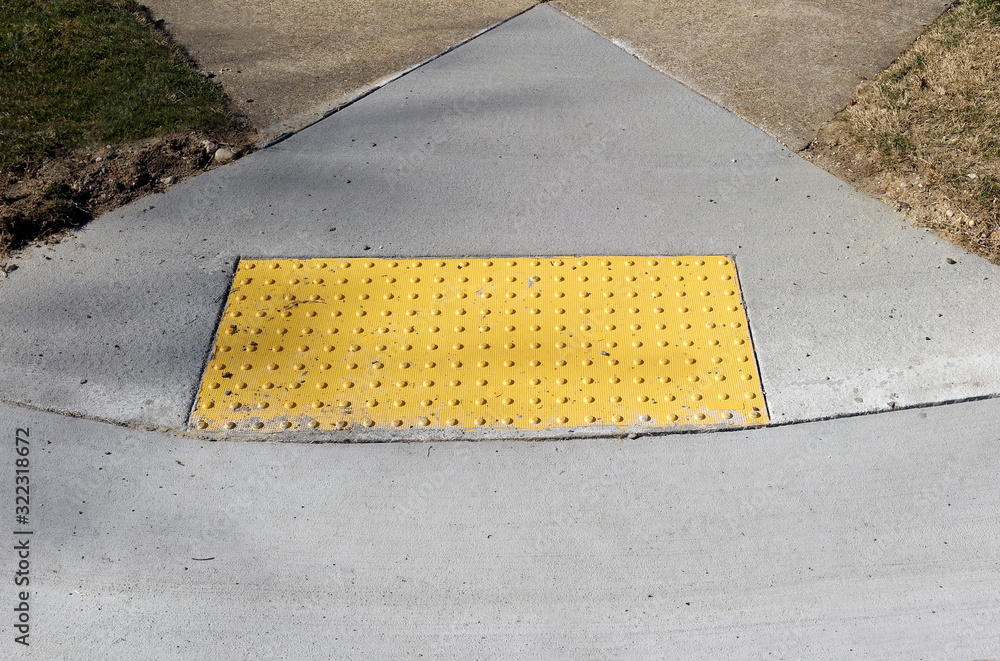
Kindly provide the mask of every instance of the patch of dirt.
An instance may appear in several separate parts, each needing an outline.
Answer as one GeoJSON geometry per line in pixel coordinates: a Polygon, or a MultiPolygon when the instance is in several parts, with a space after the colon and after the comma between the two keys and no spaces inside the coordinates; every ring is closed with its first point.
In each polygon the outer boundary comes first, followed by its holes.
{"type": "Polygon", "coordinates": [[[12,251],[38,240],[57,241],[69,230],[85,223],[94,217],[152,193],[161,192],[180,181],[235,160],[254,150],[255,135],[251,130],[228,129],[216,131],[188,131],[128,144],[76,150],[63,157],[42,159],[0,172],[0,270],[5,273],[14,267],[3,262],[12,251]]]}

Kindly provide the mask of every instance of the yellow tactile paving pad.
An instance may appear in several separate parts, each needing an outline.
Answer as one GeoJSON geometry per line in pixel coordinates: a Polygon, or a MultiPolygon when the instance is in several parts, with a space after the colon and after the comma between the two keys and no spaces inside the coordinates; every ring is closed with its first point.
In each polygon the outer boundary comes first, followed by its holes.
{"type": "Polygon", "coordinates": [[[733,262],[724,256],[625,257],[542,257],[538,258],[241,260],[191,419],[192,426],[206,430],[279,431],[289,429],[342,429],[360,426],[390,429],[465,428],[543,429],[564,427],[765,424],[767,414],[733,262]]]}

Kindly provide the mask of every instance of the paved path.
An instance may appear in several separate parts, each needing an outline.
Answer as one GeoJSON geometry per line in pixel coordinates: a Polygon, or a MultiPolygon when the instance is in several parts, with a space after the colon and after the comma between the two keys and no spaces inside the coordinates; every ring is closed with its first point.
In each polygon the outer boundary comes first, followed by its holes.
{"type": "MultiPolygon", "coordinates": [[[[13,494],[16,428],[30,428],[32,646],[28,652],[5,639],[2,657],[51,659],[420,658],[993,658],[999,646],[996,445],[1000,416],[1000,309],[995,268],[905,224],[901,218],[784,149],[764,133],[640,62],[549,6],[516,18],[272,148],[100,218],[65,243],[31,249],[0,286],[0,399],[0,424],[8,439],[0,490],[13,494]],[[772,420],[789,423],[911,406],[921,408],[744,431],[615,439],[367,444],[215,443],[181,436],[238,257],[553,254],[730,254],[738,265],[772,420]],[[113,421],[119,425],[33,410],[29,407],[113,421]],[[923,407],[963,397],[982,401],[923,407]]],[[[15,568],[14,542],[0,550],[2,567],[15,568]]],[[[16,605],[10,584],[0,597],[7,609],[16,605]]]]}
{"type": "Polygon", "coordinates": [[[269,140],[288,131],[296,131],[375,86],[535,4],[534,0],[483,0],[473,3],[458,3],[439,0],[338,0],[334,2],[298,2],[287,0],[145,0],[155,17],[164,21],[169,34],[193,56],[202,70],[213,73],[232,99],[237,109],[262,131],[262,140],[269,140]]]}
{"type": "Polygon", "coordinates": [[[625,47],[649,63],[768,132],[796,151],[811,143],[820,126],[848,104],[858,84],[877,75],[890,64],[952,3],[941,0],[870,0],[866,2],[821,0],[707,0],[695,3],[666,0],[554,0],[553,5],[625,47]]]}
{"type": "MultiPolygon", "coordinates": [[[[0,426],[8,439],[0,490],[12,494],[13,429],[28,426],[32,438],[31,654],[18,649],[8,634],[0,644],[2,657],[47,659],[499,659],[991,659],[999,648],[1000,518],[996,505],[998,401],[989,401],[746,432],[624,440],[355,445],[207,443],[0,406],[0,426]]],[[[12,537],[6,532],[0,562],[6,572],[15,566],[12,537]]],[[[8,582],[0,597],[9,614],[14,591],[8,582]]]]}
{"type": "MultiPolygon", "coordinates": [[[[941,0],[878,0],[866,3],[796,0],[762,3],[755,0],[712,0],[693,4],[676,0],[556,0],[552,5],[634,52],[652,65],[745,118],[797,151],[814,139],[819,126],[847,104],[859,83],[884,69],[950,4],[941,0]]],[[[196,59],[202,69],[213,72],[239,108],[269,139],[288,131],[296,131],[372,87],[535,4],[534,0],[486,0],[474,4],[435,1],[358,0],[318,3],[215,0],[149,0],[152,12],[196,59]]]]}
{"type": "Polygon", "coordinates": [[[787,151],[764,133],[640,62],[550,7],[541,5],[276,146],[104,216],[61,245],[33,249],[0,287],[5,323],[0,331],[0,400],[138,425],[181,429],[187,418],[237,258],[248,257],[618,254],[729,254],[736,259],[772,421],[783,423],[1000,394],[1000,326],[982,321],[1000,318],[1000,277],[993,266],[906,224],[904,218],[787,151]]]}

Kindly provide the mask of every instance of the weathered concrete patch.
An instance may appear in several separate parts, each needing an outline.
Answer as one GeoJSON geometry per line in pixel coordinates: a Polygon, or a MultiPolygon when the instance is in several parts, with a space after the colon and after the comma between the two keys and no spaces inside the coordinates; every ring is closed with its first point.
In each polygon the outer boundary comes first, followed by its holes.
{"type": "Polygon", "coordinates": [[[247,118],[262,131],[264,139],[302,128],[385,78],[436,55],[483,30],[536,4],[531,0],[485,0],[474,3],[458,3],[439,0],[341,0],[334,2],[296,2],[288,0],[147,0],[155,17],[163,19],[172,36],[194,56],[200,68],[214,75],[247,118]]]}
{"type": "Polygon", "coordinates": [[[753,123],[797,151],[812,141],[820,125],[846,106],[858,83],[885,69],[950,3],[939,0],[836,2],[809,0],[780,0],[765,3],[754,0],[710,0],[694,3],[671,0],[554,0],[553,5],[600,33],[608,36],[649,63],[753,123]]]}

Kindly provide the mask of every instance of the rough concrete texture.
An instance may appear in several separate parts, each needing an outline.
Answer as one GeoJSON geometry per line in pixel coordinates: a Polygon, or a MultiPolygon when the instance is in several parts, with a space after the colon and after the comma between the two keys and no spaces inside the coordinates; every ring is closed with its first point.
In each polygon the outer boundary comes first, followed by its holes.
{"type": "Polygon", "coordinates": [[[758,126],[793,149],[802,149],[814,138],[821,124],[847,105],[858,84],[882,71],[951,3],[940,0],[873,0],[866,2],[827,0],[708,0],[696,3],[667,0],[555,0],[552,4],[598,32],[608,36],[649,63],[758,126]]]}
{"type": "Polygon", "coordinates": [[[100,218],[61,245],[32,248],[0,286],[0,400],[131,423],[184,427],[237,257],[619,254],[730,254],[736,259],[772,421],[781,423],[1000,393],[1000,280],[995,267],[905,223],[905,219],[783,148],[759,130],[637,60],[554,9],[542,5],[415,71],[282,143],[100,218]]]}
{"type": "Polygon", "coordinates": [[[334,2],[298,2],[291,0],[143,0],[157,19],[162,19],[171,35],[195,58],[200,69],[213,73],[242,113],[269,139],[285,132],[297,130],[400,71],[424,61],[533,5],[533,0],[484,0],[474,3],[445,2],[441,0],[338,0],[334,2]]]}
{"type": "MultiPolygon", "coordinates": [[[[996,506],[998,400],[769,429],[660,439],[364,445],[206,443],[0,406],[0,428],[7,430],[6,466],[12,466],[14,428],[28,427],[31,435],[31,648],[23,651],[8,634],[0,644],[2,658],[73,659],[713,659],[994,659],[1000,644],[1000,518],[996,506]]],[[[15,537],[6,534],[0,564],[13,573],[15,537]]],[[[2,493],[14,494],[13,469],[0,472],[2,493]]],[[[8,582],[1,595],[7,614],[14,606],[14,586],[8,582]]]]}

